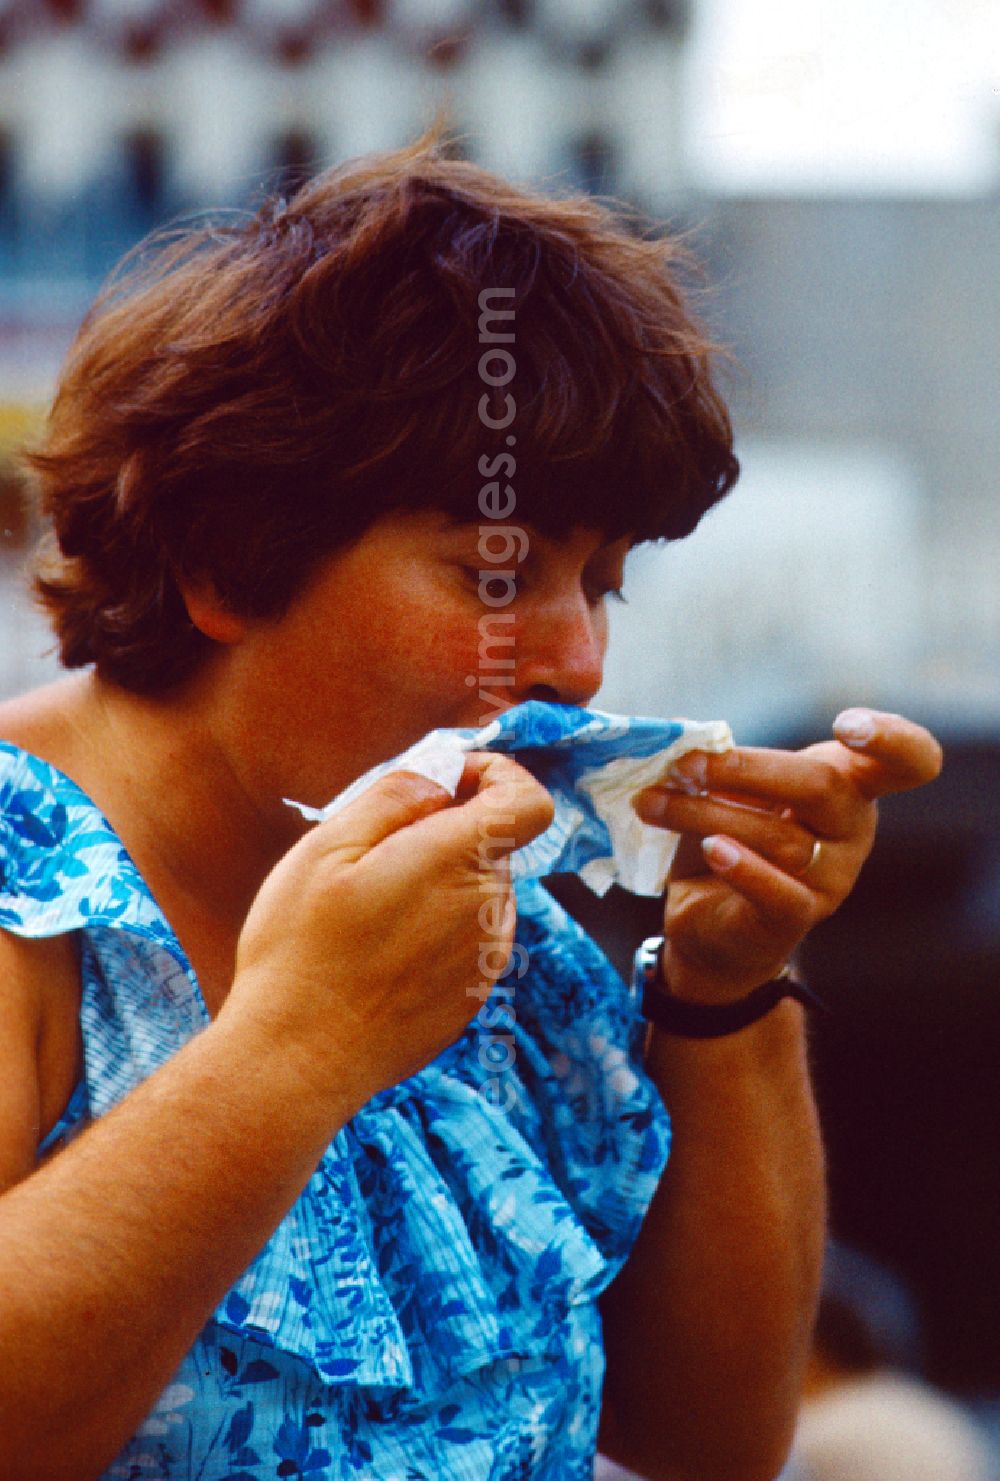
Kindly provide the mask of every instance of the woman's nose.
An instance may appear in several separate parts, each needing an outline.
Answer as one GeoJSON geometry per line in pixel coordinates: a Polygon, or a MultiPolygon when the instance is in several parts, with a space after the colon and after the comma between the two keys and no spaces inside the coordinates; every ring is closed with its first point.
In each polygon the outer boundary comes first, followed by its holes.
{"type": "Polygon", "coordinates": [[[563,602],[555,609],[550,608],[533,616],[521,617],[514,632],[517,649],[514,654],[518,701],[535,698],[577,705],[585,705],[601,686],[607,640],[605,615],[602,604],[591,605],[581,593],[578,599],[563,602]]]}

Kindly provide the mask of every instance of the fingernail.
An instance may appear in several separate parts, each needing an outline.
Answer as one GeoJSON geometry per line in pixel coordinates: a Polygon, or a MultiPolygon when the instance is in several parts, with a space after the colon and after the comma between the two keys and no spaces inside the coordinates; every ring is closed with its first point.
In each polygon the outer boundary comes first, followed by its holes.
{"type": "Polygon", "coordinates": [[[405,780],[415,803],[448,801],[454,794],[440,782],[422,773],[401,768],[395,775],[405,780]]]}
{"type": "Polygon", "coordinates": [[[702,849],[711,864],[719,870],[726,871],[731,869],[740,862],[740,853],[737,847],[727,839],[723,837],[713,835],[705,838],[702,843],[702,849]]]}
{"type": "Polygon", "coordinates": [[[704,753],[690,753],[667,766],[664,776],[663,785],[676,788],[691,796],[703,796],[707,794],[707,758],[704,753]]]}
{"type": "Polygon", "coordinates": [[[833,722],[834,734],[847,746],[862,747],[873,738],[876,728],[874,717],[870,711],[862,708],[850,708],[840,713],[833,722]]]}

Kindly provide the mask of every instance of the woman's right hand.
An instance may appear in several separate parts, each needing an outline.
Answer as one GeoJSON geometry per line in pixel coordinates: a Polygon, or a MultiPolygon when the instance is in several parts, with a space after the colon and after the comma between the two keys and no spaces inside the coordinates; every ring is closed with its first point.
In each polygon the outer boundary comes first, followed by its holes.
{"type": "Polygon", "coordinates": [[[266,1031],[277,1052],[297,1052],[310,1081],[321,1092],[328,1087],[338,1106],[362,1106],[373,1094],[415,1073],[459,1036],[506,965],[516,919],[508,856],[548,826],[553,812],[550,795],[517,762],[495,753],[468,756],[457,802],[436,784],[412,773],[392,772],[298,842],[266,878],[248,914],[238,944],[234,984],[219,1016],[234,1025],[241,1014],[266,1031]]]}

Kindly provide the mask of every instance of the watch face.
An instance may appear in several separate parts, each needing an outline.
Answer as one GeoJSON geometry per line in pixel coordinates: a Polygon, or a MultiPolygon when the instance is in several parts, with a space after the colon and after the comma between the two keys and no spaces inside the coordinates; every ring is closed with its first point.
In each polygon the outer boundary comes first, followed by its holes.
{"type": "Polygon", "coordinates": [[[662,935],[645,939],[636,951],[634,959],[633,984],[639,990],[651,981],[659,981],[661,976],[660,969],[661,954],[664,943],[662,935]]]}

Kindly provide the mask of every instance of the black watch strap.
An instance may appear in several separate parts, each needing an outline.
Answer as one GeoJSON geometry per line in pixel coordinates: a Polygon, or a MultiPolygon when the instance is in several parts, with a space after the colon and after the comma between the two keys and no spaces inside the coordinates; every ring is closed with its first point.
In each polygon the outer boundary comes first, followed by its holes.
{"type": "Polygon", "coordinates": [[[779,975],[735,1002],[716,1005],[696,1003],[671,996],[666,984],[662,964],[664,937],[658,936],[646,939],[635,953],[633,988],[640,997],[643,1016],[666,1032],[684,1037],[704,1039],[719,1037],[740,1031],[767,1014],[785,997],[791,997],[807,1007],[828,1012],[827,1004],[794,976],[789,965],[779,975]]]}

